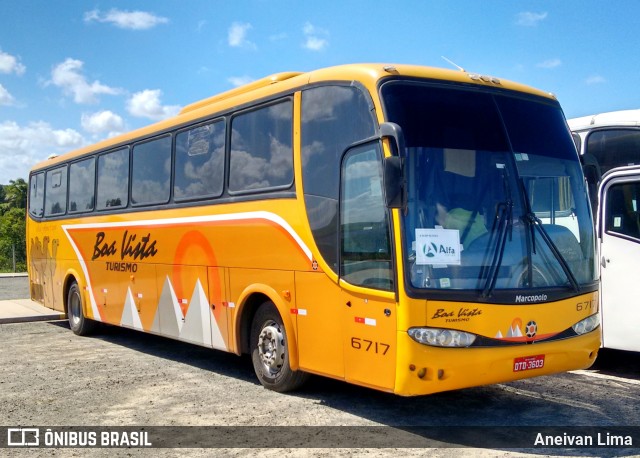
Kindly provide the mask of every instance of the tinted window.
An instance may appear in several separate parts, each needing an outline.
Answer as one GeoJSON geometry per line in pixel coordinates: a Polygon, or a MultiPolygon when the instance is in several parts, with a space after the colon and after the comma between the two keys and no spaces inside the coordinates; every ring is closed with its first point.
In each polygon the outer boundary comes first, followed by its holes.
{"type": "Polygon", "coordinates": [[[85,160],[71,164],[69,170],[69,213],[90,211],[94,209],[95,177],[95,158],[90,158],[85,160]]]}
{"type": "Polygon", "coordinates": [[[176,153],[174,195],[176,200],[182,200],[222,195],[224,175],[225,141],[225,130],[223,121],[213,123],[202,125],[180,133],[176,137],[176,153]]]}
{"type": "Polygon", "coordinates": [[[384,204],[382,189],[381,156],[376,144],[359,147],[349,154],[344,162],[342,186],[341,224],[342,234],[341,276],[351,284],[385,290],[393,290],[393,281],[387,208],[384,204]]]}
{"type": "Polygon", "coordinates": [[[514,298],[506,291],[514,288],[534,288],[563,287],[574,283],[591,285],[595,278],[592,221],[578,156],[559,105],[545,98],[509,96],[503,91],[471,90],[468,86],[422,84],[390,81],[382,86],[381,90],[388,120],[401,125],[406,140],[405,159],[407,208],[401,214],[405,240],[403,244],[407,274],[413,287],[422,289],[433,297],[451,297],[449,292],[441,294],[437,290],[469,290],[458,297],[478,298],[478,292],[505,291],[492,296],[492,300],[510,303],[514,298]]]}
{"type": "Polygon", "coordinates": [[[112,208],[118,208],[125,207],[128,202],[129,162],[129,152],[127,147],[119,150],[109,153],[103,155],[98,158],[98,176],[97,199],[96,207],[100,210],[112,208]]]}
{"type": "Polygon", "coordinates": [[[34,216],[38,217],[42,217],[44,212],[44,200],[45,178],[44,173],[38,173],[38,174],[31,176],[30,182],[29,201],[29,213],[34,216]]]}
{"type": "Polygon", "coordinates": [[[147,142],[135,145],[133,149],[132,178],[132,188],[131,192],[132,204],[139,205],[165,203],[169,200],[171,167],[171,136],[167,136],[147,142]]]}
{"type": "Polygon", "coordinates": [[[478,150],[495,151],[503,151],[508,149],[508,143],[503,131],[495,127],[501,125],[501,120],[491,95],[433,87],[426,88],[419,84],[389,82],[383,86],[384,105],[387,111],[389,120],[402,126],[407,147],[423,146],[474,151],[478,150]]]}
{"type": "Polygon", "coordinates": [[[520,172],[530,164],[526,159],[526,155],[531,154],[574,161],[578,159],[574,141],[567,131],[566,123],[562,112],[556,105],[544,103],[528,103],[521,99],[509,97],[496,97],[497,101],[504,120],[520,172]]]}
{"type": "Polygon", "coordinates": [[[606,223],[606,231],[640,239],[640,182],[630,182],[611,186],[607,191],[605,225],[606,223]]]}
{"type": "Polygon", "coordinates": [[[304,91],[302,95],[302,145],[303,179],[305,194],[328,197],[338,199],[340,159],[347,147],[356,141],[368,138],[375,134],[375,126],[366,96],[363,92],[354,87],[329,86],[315,88],[304,91]]]}
{"type": "Polygon", "coordinates": [[[597,130],[588,135],[586,145],[586,152],[595,156],[603,173],[615,167],[640,164],[640,130],[636,129],[607,129],[605,130],[597,130]]]}
{"type": "Polygon", "coordinates": [[[230,192],[261,190],[278,187],[290,186],[293,181],[292,136],[292,103],[289,99],[280,103],[242,114],[233,118],[231,144],[229,186],[230,192]]]}
{"type": "Polygon", "coordinates": [[[63,214],[66,212],[67,196],[67,168],[66,166],[51,170],[46,172],[45,212],[45,216],[53,216],[63,214]]]}
{"type": "Polygon", "coordinates": [[[374,136],[376,129],[376,124],[372,115],[368,97],[360,90],[355,87],[339,86],[315,87],[302,92],[302,149],[303,183],[307,213],[316,244],[326,262],[337,272],[338,236],[338,199],[341,156],[351,143],[374,136]]]}

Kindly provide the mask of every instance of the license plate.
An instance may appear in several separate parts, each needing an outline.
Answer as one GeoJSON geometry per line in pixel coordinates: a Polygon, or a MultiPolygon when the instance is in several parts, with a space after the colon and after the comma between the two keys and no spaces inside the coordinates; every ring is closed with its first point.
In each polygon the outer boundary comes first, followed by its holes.
{"type": "Polygon", "coordinates": [[[544,367],[545,355],[535,355],[537,356],[532,356],[515,358],[514,361],[513,371],[515,372],[528,370],[539,369],[544,367]]]}

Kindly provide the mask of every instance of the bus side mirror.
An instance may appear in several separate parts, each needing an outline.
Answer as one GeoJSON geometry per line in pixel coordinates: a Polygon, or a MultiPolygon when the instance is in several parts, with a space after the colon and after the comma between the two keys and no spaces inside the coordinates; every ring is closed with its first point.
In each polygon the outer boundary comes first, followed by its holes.
{"type": "Polygon", "coordinates": [[[588,183],[596,185],[600,182],[602,176],[600,167],[598,162],[596,158],[592,154],[586,153],[582,155],[581,154],[580,159],[582,164],[583,172],[588,183]]]}
{"type": "Polygon", "coordinates": [[[394,156],[384,158],[384,188],[386,204],[388,208],[404,208],[404,188],[402,168],[402,158],[395,156],[394,156]]]}
{"type": "Polygon", "coordinates": [[[380,138],[384,139],[387,138],[389,142],[392,147],[392,154],[395,156],[400,156],[404,155],[405,151],[405,147],[404,136],[401,128],[398,124],[390,122],[385,122],[380,125],[379,132],[380,138]]]}
{"type": "Polygon", "coordinates": [[[598,186],[602,177],[601,170],[598,161],[592,154],[587,153],[580,156],[580,160],[582,164],[583,173],[587,184],[587,189],[591,205],[592,213],[594,216],[594,220],[596,214],[598,198],[598,186]]]}
{"type": "Polygon", "coordinates": [[[380,125],[379,134],[381,139],[387,139],[391,147],[393,156],[384,158],[384,187],[386,204],[388,208],[404,208],[406,198],[404,196],[405,186],[403,172],[403,162],[401,157],[405,152],[404,137],[401,127],[397,124],[389,122],[385,122],[380,125]]]}

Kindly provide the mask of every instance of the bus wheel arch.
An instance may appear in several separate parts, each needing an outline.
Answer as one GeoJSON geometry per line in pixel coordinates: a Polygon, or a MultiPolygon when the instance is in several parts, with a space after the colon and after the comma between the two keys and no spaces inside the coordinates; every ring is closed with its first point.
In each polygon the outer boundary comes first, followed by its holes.
{"type": "Polygon", "coordinates": [[[65,314],[68,314],[68,303],[69,295],[68,297],[70,287],[74,283],[78,284],[77,275],[73,272],[69,272],[66,276],[63,283],[62,294],[63,292],[63,305],[65,314]]]}
{"type": "Polygon", "coordinates": [[[298,349],[297,334],[295,331],[295,324],[291,318],[290,312],[291,308],[289,304],[278,294],[276,290],[265,285],[255,284],[247,287],[240,296],[237,302],[235,325],[235,343],[238,354],[247,354],[251,353],[249,342],[251,335],[251,325],[258,310],[265,302],[271,302],[278,311],[283,322],[288,337],[289,345],[289,362],[294,370],[298,368],[298,349]]]}
{"type": "Polygon", "coordinates": [[[81,287],[80,287],[75,275],[71,274],[65,278],[63,289],[63,297],[64,309],[69,321],[70,328],[76,335],[85,336],[93,333],[97,324],[95,321],[88,318],[85,313],[85,306],[81,287]]]}
{"type": "Polygon", "coordinates": [[[267,301],[260,305],[255,314],[251,324],[249,345],[253,365],[256,375],[264,387],[279,392],[285,392],[295,390],[305,383],[308,378],[308,374],[302,371],[292,369],[290,362],[290,349],[294,347],[289,340],[281,314],[273,302],[267,301]]]}
{"type": "Polygon", "coordinates": [[[245,299],[238,308],[238,318],[236,328],[236,347],[239,351],[240,354],[250,354],[250,337],[251,323],[252,323],[258,308],[266,301],[270,300],[268,296],[260,293],[254,293],[245,299]]]}

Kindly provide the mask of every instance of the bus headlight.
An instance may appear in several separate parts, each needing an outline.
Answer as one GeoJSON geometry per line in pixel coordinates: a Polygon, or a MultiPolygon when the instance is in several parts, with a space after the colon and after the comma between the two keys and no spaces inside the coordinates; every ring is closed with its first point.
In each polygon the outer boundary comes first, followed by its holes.
{"type": "Polygon", "coordinates": [[[600,324],[600,319],[599,312],[595,314],[590,316],[573,325],[572,327],[574,331],[577,335],[581,335],[592,331],[597,328],[600,324]]]}
{"type": "Polygon", "coordinates": [[[475,341],[476,335],[461,331],[437,328],[410,328],[408,331],[409,336],[419,343],[427,345],[442,347],[468,347],[475,341]]]}

